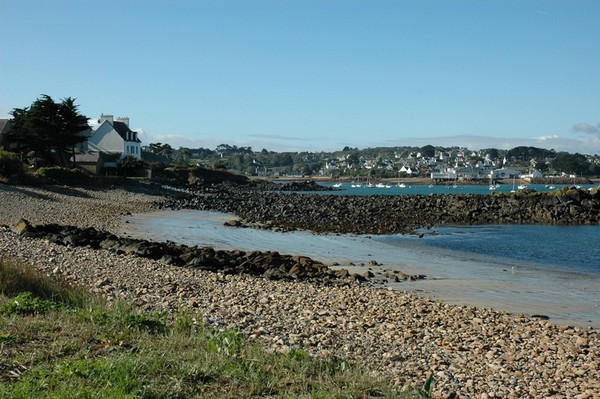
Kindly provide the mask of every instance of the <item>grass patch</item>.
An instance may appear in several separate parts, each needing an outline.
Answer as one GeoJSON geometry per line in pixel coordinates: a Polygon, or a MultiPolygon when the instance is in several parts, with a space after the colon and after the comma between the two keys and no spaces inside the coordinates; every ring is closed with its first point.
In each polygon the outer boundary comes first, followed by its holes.
{"type": "Polygon", "coordinates": [[[185,312],[167,317],[164,313],[142,314],[125,305],[110,305],[84,293],[80,290],[65,287],[24,267],[4,262],[0,263],[0,398],[29,398],[34,397],[67,398],[304,398],[408,398],[417,396],[397,392],[385,381],[374,377],[359,367],[339,358],[322,359],[310,357],[303,348],[295,348],[285,353],[269,352],[256,343],[250,343],[236,330],[217,331],[205,327],[194,313],[185,312]]]}
{"type": "Polygon", "coordinates": [[[0,293],[5,296],[14,297],[28,292],[32,298],[37,298],[75,307],[83,307],[87,303],[92,303],[97,300],[91,296],[88,292],[83,289],[75,287],[71,287],[66,283],[40,275],[40,273],[29,267],[10,262],[0,260],[0,293]]]}

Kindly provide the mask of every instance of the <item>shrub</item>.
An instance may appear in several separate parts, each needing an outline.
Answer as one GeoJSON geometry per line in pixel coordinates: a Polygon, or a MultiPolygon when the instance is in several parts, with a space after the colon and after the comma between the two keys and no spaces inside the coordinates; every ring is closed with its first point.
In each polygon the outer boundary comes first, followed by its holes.
{"type": "Polygon", "coordinates": [[[39,178],[46,179],[55,184],[73,185],[77,185],[83,183],[88,183],[93,179],[80,170],[76,169],[71,169],[59,167],[42,167],[35,172],[35,176],[39,178]]]}
{"type": "Polygon", "coordinates": [[[11,179],[18,178],[22,176],[24,171],[22,162],[17,154],[12,152],[7,151],[0,147],[0,176],[11,179]]]}

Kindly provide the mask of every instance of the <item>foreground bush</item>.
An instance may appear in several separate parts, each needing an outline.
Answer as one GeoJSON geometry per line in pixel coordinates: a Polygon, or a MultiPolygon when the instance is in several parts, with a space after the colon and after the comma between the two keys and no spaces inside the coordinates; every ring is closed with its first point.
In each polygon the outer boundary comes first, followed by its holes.
{"type": "Polygon", "coordinates": [[[18,154],[11,152],[7,151],[0,147],[0,176],[10,181],[18,181],[24,173],[23,163],[21,161],[18,154]]]}

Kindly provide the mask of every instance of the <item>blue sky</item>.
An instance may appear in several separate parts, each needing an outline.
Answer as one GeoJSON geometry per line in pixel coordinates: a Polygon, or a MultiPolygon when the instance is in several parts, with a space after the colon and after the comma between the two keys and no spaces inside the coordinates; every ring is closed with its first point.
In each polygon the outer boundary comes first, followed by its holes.
{"type": "Polygon", "coordinates": [[[7,117],[13,108],[28,106],[43,93],[56,99],[75,97],[82,113],[94,119],[102,113],[130,117],[132,129],[140,129],[144,143],[161,142],[178,146],[215,148],[220,143],[279,151],[312,151],[404,145],[460,145],[474,149],[491,147],[504,148],[527,145],[591,154],[600,153],[600,1],[470,0],[409,1],[365,0],[144,0],[97,1],[85,0],[0,0],[0,117],[7,117]]]}

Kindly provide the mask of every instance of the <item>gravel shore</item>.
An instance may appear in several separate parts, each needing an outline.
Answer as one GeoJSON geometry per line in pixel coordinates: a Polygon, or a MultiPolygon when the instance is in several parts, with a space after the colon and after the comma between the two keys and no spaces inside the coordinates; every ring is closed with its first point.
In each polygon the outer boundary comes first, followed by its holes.
{"type": "MultiPolygon", "coordinates": [[[[236,327],[252,339],[259,340],[277,351],[298,345],[317,355],[335,355],[367,366],[374,371],[386,375],[397,384],[422,384],[431,372],[437,379],[437,395],[456,391],[460,397],[487,398],[600,398],[600,335],[598,330],[558,325],[522,316],[472,307],[451,305],[401,292],[359,285],[329,287],[299,282],[275,281],[243,275],[227,275],[171,266],[156,261],[85,248],[72,248],[24,238],[5,226],[0,230],[0,257],[14,259],[34,265],[48,274],[60,275],[70,281],[87,286],[109,298],[125,300],[145,309],[174,311],[181,307],[194,309],[212,326],[220,328],[236,327]]],[[[26,188],[0,185],[0,224],[13,226],[19,218],[25,218],[34,224],[55,223],[110,230],[118,229],[122,213],[151,211],[162,197],[156,193],[119,189],[96,190],[76,188],[26,188]]]]}

